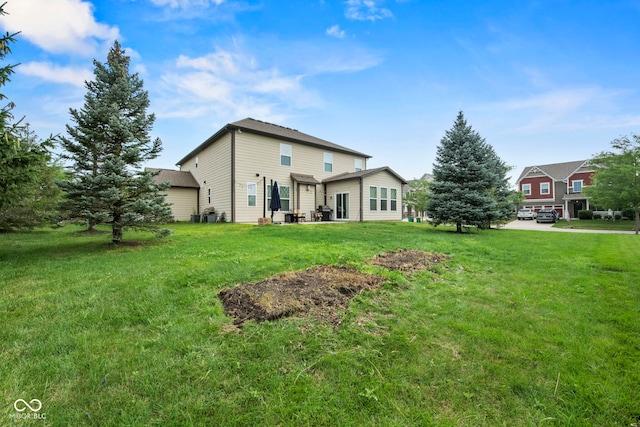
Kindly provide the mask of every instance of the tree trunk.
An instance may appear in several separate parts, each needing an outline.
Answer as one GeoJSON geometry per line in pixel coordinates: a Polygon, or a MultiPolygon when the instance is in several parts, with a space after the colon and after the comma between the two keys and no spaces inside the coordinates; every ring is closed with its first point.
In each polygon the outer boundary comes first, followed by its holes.
{"type": "Polygon", "coordinates": [[[122,241],[123,235],[120,214],[118,213],[119,214],[114,214],[112,225],[112,241],[114,244],[118,244],[122,241]]]}
{"type": "Polygon", "coordinates": [[[635,234],[638,235],[640,230],[640,206],[636,205],[635,208],[635,234]]]}
{"type": "Polygon", "coordinates": [[[457,224],[456,222],[456,233],[462,233],[462,225],[459,221],[457,224]]]}

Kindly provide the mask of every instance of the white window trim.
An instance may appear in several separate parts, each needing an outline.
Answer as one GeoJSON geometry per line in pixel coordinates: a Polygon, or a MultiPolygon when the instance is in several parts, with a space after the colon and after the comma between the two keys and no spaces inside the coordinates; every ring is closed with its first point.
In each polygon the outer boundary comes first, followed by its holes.
{"type": "Polygon", "coordinates": [[[280,146],[280,165],[283,166],[287,167],[291,167],[292,163],[292,146],[288,144],[285,144],[281,143],[280,146]],[[289,159],[289,165],[287,165],[283,164],[282,159],[284,157],[288,157],[289,159]]]}
{"type": "Polygon", "coordinates": [[[392,211],[397,211],[397,196],[398,192],[396,188],[389,188],[389,204],[390,202],[389,210],[392,211]],[[394,197],[392,197],[392,192],[395,191],[396,196],[394,197]],[[393,207],[393,203],[395,200],[395,207],[393,207]]]}
{"type": "Polygon", "coordinates": [[[247,207],[257,207],[257,183],[253,182],[248,182],[247,185],[247,207]],[[252,197],[253,195],[255,204],[253,206],[251,203],[251,195],[252,197]]]}
{"type": "Polygon", "coordinates": [[[380,187],[379,189],[380,195],[379,193],[380,205],[380,211],[389,211],[389,188],[387,187],[380,187]],[[385,190],[387,196],[383,196],[383,190],[385,190]],[[387,202],[385,203],[383,205],[383,202],[387,202]]]}
{"type": "Polygon", "coordinates": [[[540,194],[543,195],[548,195],[552,192],[550,190],[551,188],[551,184],[548,182],[541,182],[540,185],[540,194]],[[543,190],[543,185],[545,185],[547,186],[547,190],[545,193],[543,190]]]}
{"type": "Polygon", "coordinates": [[[355,172],[363,171],[362,170],[363,166],[363,162],[362,159],[358,159],[356,158],[354,162],[354,168],[355,172]]]}
{"type": "Polygon", "coordinates": [[[326,172],[333,172],[333,154],[331,153],[327,153],[325,152],[323,156],[324,163],[323,166],[323,170],[326,172]],[[330,165],[330,170],[327,170],[327,165],[330,165]]]}
{"type": "Polygon", "coordinates": [[[522,191],[525,196],[531,195],[531,184],[522,184],[522,191]]]}
{"type": "Polygon", "coordinates": [[[584,180],[580,179],[581,180],[573,180],[571,190],[575,193],[581,193],[584,186],[584,180]],[[580,183],[580,191],[575,191],[575,183],[578,183],[576,182],[580,183]]]}
{"type": "Polygon", "coordinates": [[[368,196],[369,202],[369,206],[368,208],[370,212],[377,212],[378,210],[379,191],[377,186],[369,186],[369,198],[368,196]],[[371,197],[371,189],[375,187],[376,193],[376,197],[374,198],[371,197]],[[371,209],[371,201],[375,199],[375,209],[371,209]]]}

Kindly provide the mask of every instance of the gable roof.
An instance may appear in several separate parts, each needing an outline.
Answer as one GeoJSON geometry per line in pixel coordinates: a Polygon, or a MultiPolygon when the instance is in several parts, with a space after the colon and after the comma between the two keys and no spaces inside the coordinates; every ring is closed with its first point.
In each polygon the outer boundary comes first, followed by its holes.
{"type": "Polygon", "coordinates": [[[576,161],[532,166],[525,167],[516,182],[518,183],[527,176],[530,172],[541,172],[556,181],[560,181],[565,180],[588,162],[587,160],[576,161]]]}
{"type": "Polygon", "coordinates": [[[356,172],[347,172],[330,177],[326,178],[321,182],[326,183],[339,181],[359,178],[364,177],[378,173],[384,171],[388,172],[399,180],[402,184],[406,184],[407,181],[390,168],[386,166],[377,168],[364,170],[356,172]]]}
{"type": "Polygon", "coordinates": [[[155,172],[160,172],[158,175],[154,176],[154,181],[160,183],[170,181],[171,187],[192,188],[200,188],[199,184],[191,173],[192,172],[153,168],[145,168],[146,171],[155,172]]]}
{"type": "Polygon", "coordinates": [[[315,147],[322,148],[366,158],[371,158],[371,156],[328,141],[303,133],[297,130],[274,124],[250,118],[246,118],[226,125],[221,129],[193,150],[176,164],[180,165],[206,148],[214,143],[224,135],[233,130],[238,130],[266,136],[285,141],[298,143],[315,147]]]}

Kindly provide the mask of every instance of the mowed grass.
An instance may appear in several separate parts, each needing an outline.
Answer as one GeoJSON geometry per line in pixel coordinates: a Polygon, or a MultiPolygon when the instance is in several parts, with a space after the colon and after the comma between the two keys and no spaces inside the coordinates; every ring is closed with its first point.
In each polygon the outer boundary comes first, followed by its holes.
{"type": "Polygon", "coordinates": [[[3,402],[0,425],[107,426],[251,426],[256,425],[307,426],[501,426],[628,426],[640,423],[640,241],[637,236],[488,230],[458,236],[449,229],[413,223],[354,223],[256,227],[230,224],[177,224],[169,240],[155,240],[146,234],[126,233],[125,239],[139,241],[141,245],[116,247],[109,244],[109,235],[78,235],[73,228],[0,235],[0,393],[3,402]],[[215,294],[222,288],[320,264],[347,265],[388,278],[382,289],[355,297],[338,330],[308,318],[289,318],[263,323],[247,322],[241,331],[234,331],[215,294]],[[410,277],[364,264],[376,254],[403,248],[445,253],[452,259],[437,268],[410,277]],[[15,400],[40,399],[45,420],[16,419],[15,400]]]}
{"type": "Polygon", "coordinates": [[[554,224],[554,227],[559,228],[568,228],[590,230],[599,230],[622,231],[635,231],[635,220],[618,220],[616,221],[599,219],[587,220],[580,220],[572,219],[570,223],[565,220],[561,220],[554,224]]]}

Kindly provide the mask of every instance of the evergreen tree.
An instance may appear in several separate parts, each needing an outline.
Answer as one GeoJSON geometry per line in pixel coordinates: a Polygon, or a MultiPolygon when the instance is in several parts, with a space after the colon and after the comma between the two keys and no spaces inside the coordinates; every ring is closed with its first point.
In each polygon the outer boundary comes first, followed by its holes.
{"type": "Polygon", "coordinates": [[[113,243],[121,242],[124,229],[130,228],[154,231],[160,235],[165,235],[170,231],[160,228],[157,224],[171,219],[171,211],[160,191],[168,189],[168,184],[158,184],[153,181],[154,173],[141,170],[143,162],[156,158],[162,150],[160,139],[151,140],[149,134],[155,120],[155,115],[145,113],[149,105],[148,93],[143,90],[143,82],[136,74],[129,74],[129,58],[116,40],[104,64],[94,60],[94,80],[86,83],[87,92],[84,107],[79,111],[71,108],[70,113],[75,126],[67,126],[68,137],[61,138],[62,145],[67,152],[66,157],[73,161],[73,173],[71,178],[59,183],[65,191],[66,203],[70,217],[85,220],[90,228],[102,222],[111,223],[113,243]]]}
{"type": "Polygon", "coordinates": [[[509,190],[506,174],[510,169],[497,155],[493,149],[466,121],[462,112],[459,113],[453,127],[445,133],[437,150],[435,163],[433,169],[434,180],[431,184],[431,196],[426,212],[432,219],[433,224],[451,223],[456,224],[456,232],[462,232],[463,225],[487,228],[491,221],[502,219],[506,216],[509,190]]]}
{"type": "MultiPolygon", "coordinates": [[[[40,142],[29,128],[28,124],[22,125],[20,121],[13,123],[12,111],[14,104],[10,102],[0,109],[0,231],[32,227],[43,224],[51,216],[59,190],[54,184],[56,169],[51,163],[51,139],[40,142]]],[[[16,34],[7,33],[0,38],[0,60],[4,60],[7,55],[11,53],[10,44],[14,42],[16,34]]],[[[9,81],[16,65],[4,65],[0,66],[0,86],[4,86],[9,81]]],[[[0,15],[4,15],[4,3],[0,7],[0,15]]],[[[0,93],[0,101],[7,98],[0,93]]]]}

